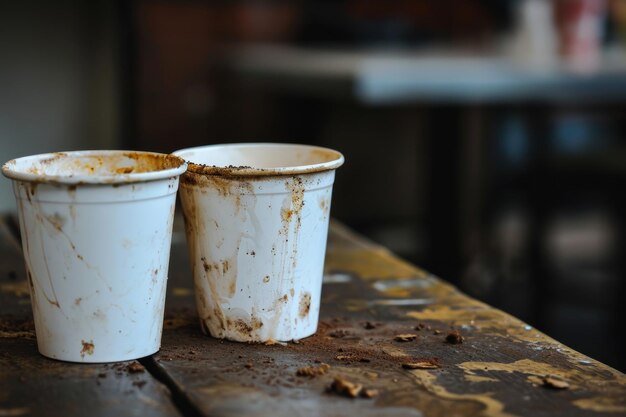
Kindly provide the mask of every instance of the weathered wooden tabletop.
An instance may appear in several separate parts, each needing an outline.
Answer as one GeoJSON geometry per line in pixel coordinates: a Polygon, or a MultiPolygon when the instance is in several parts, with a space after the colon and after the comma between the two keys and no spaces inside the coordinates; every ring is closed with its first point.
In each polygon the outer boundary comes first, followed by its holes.
{"type": "Polygon", "coordinates": [[[288,344],[241,344],[213,339],[201,334],[195,313],[191,277],[182,229],[174,233],[162,347],[159,353],[136,362],[88,365],[64,363],[44,358],[37,353],[23,262],[13,223],[0,221],[0,416],[44,415],[57,416],[236,416],[334,416],[345,415],[374,416],[599,416],[626,415],[626,376],[561,344],[503,312],[472,299],[442,281],[392,255],[388,251],[357,236],[339,224],[332,224],[328,247],[321,322],[316,336],[288,344]],[[344,393],[328,389],[338,377],[344,393]],[[458,337],[448,337],[455,329],[463,339],[461,344],[458,337]],[[356,398],[349,398],[349,392],[356,394],[360,384],[362,388],[356,398]]]}

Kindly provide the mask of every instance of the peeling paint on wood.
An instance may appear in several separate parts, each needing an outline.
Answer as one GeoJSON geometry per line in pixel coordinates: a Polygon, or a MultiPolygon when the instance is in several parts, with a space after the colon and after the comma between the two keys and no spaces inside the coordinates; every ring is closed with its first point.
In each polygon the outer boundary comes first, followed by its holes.
{"type": "MultiPolygon", "coordinates": [[[[507,314],[466,296],[450,285],[408,264],[381,248],[357,236],[339,224],[332,223],[328,250],[327,274],[339,274],[349,278],[328,280],[324,287],[320,325],[315,335],[293,343],[247,344],[223,341],[206,336],[200,331],[191,297],[171,296],[185,288],[192,291],[191,274],[182,242],[174,244],[171,259],[169,293],[161,352],[147,361],[167,375],[200,415],[231,416],[251,415],[304,416],[330,415],[445,417],[453,415],[494,417],[549,416],[617,416],[626,414],[626,375],[569,348],[507,314]],[[327,388],[336,377],[378,392],[376,397],[352,399],[326,393],[327,388]],[[568,389],[556,390],[543,387],[542,380],[550,374],[569,383],[568,389]],[[436,357],[439,366],[432,369],[404,369],[403,363],[424,363],[436,357]],[[297,371],[304,368],[316,369],[328,363],[326,370],[313,378],[299,377],[297,371]],[[446,334],[458,329],[465,339],[461,345],[445,343],[446,334]],[[395,335],[416,334],[415,341],[395,342],[395,335]]],[[[22,362],[23,370],[38,370],[33,356],[22,362]]],[[[33,353],[34,341],[26,339],[18,343],[28,343],[33,353]]],[[[12,403],[11,407],[30,407],[26,404],[12,403]]],[[[78,377],[66,371],[70,382],[78,377]]],[[[129,394],[129,398],[137,400],[137,394],[129,394]]],[[[0,391],[0,407],[4,406],[0,391]]]]}
{"type": "MultiPolygon", "coordinates": [[[[325,270],[329,278],[324,285],[320,326],[316,335],[293,344],[252,345],[219,341],[199,334],[190,311],[178,299],[170,298],[170,314],[178,318],[188,318],[188,323],[165,329],[162,348],[154,362],[181,387],[186,387],[190,400],[203,414],[222,416],[271,413],[275,415],[327,415],[344,414],[388,416],[402,415],[441,416],[460,415],[494,417],[531,416],[607,416],[621,413],[626,400],[623,374],[566,347],[508,314],[466,296],[450,285],[396,257],[386,250],[356,235],[340,224],[332,222],[325,270]],[[377,397],[370,399],[351,399],[326,394],[325,390],[337,376],[380,392],[377,397]],[[565,378],[572,386],[566,390],[549,390],[536,383],[549,374],[565,378]],[[325,373],[314,378],[303,378],[296,375],[298,369],[318,366],[322,363],[331,365],[325,373]],[[438,357],[440,368],[405,370],[402,363],[418,362],[438,357]],[[465,339],[462,344],[454,345],[445,342],[446,335],[458,329],[465,339]],[[416,340],[405,342],[393,341],[400,334],[417,334],[416,340]],[[186,354],[189,346],[196,354],[186,354]]],[[[187,281],[186,259],[174,248],[171,280],[178,286],[187,281]]]]}

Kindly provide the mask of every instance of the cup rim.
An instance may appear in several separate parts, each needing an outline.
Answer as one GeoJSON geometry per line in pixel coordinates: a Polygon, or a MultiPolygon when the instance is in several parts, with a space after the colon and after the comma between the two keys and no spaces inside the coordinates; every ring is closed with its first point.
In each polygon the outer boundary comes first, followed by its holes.
{"type": "Polygon", "coordinates": [[[327,171],[336,169],[343,165],[345,158],[341,153],[333,149],[312,145],[289,143],[253,142],[249,143],[230,143],[206,145],[175,150],[172,154],[180,157],[186,160],[188,164],[188,172],[196,174],[222,176],[247,177],[254,176],[283,176],[314,173],[327,171]],[[291,147],[309,150],[315,150],[333,155],[334,159],[324,162],[313,164],[293,166],[266,168],[224,166],[207,165],[196,163],[184,157],[184,154],[191,151],[196,151],[208,149],[231,148],[253,148],[255,147],[284,147],[282,148],[291,147]]]}
{"type": "Polygon", "coordinates": [[[78,151],[68,151],[39,154],[12,159],[2,165],[2,174],[9,179],[28,182],[73,185],[87,184],[92,185],[103,184],[101,185],[134,183],[152,181],[179,176],[187,170],[187,162],[182,158],[176,155],[144,151],[118,150],[82,150],[78,151]],[[15,165],[19,162],[30,162],[50,160],[68,156],[72,157],[91,156],[110,156],[113,155],[146,155],[175,160],[179,165],[169,168],[145,172],[109,175],[48,175],[15,169],[15,165]]]}

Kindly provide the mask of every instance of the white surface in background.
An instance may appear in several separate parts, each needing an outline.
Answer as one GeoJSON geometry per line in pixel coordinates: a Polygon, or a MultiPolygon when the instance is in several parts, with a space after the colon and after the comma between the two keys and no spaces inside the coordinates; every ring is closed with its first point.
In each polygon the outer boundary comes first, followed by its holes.
{"type": "Polygon", "coordinates": [[[364,50],[317,49],[272,45],[254,45],[235,48],[227,64],[229,68],[248,78],[261,80],[265,85],[301,93],[320,94],[336,93],[339,89],[363,103],[373,105],[391,105],[412,102],[454,101],[459,102],[488,101],[505,101],[531,99],[606,99],[626,97],[626,61],[623,55],[608,55],[598,70],[592,73],[579,73],[562,61],[549,68],[534,65],[532,61],[520,61],[497,51],[484,53],[468,50],[449,51],[444,49],[364,50]]]}

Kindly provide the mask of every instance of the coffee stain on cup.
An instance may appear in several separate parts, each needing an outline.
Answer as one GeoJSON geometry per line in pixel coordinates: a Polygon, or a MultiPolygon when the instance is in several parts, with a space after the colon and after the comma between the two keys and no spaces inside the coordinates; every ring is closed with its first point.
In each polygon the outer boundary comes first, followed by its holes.
{"type": "Polygon", "coordinates": [[[307,292],[308,293],[303,293],[300,298],[299,307],[299,314],[300,318],[304,319],[309,314],[311,305],[311,294],[307,292]]]}
{"type": "Polygon", "coordinates": [[[84,340],[81,340],[82,348],[80,352],[81,357],[83,357],[86,355],[93,355],[95,347],[95,345],[92,339],[88,342],[84,340]]]}

